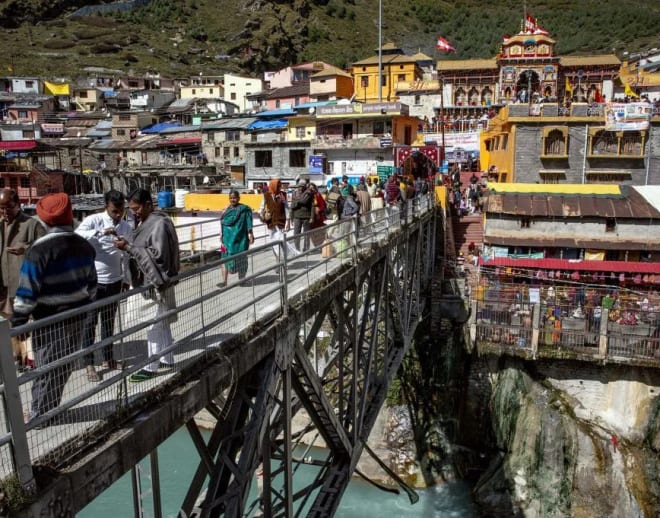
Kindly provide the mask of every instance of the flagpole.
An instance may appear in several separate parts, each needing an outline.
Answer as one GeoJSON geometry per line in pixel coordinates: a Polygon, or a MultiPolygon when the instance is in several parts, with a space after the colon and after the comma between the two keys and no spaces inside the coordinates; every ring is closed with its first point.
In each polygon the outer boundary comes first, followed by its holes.
{"type": "Polygon", "coordinates": [[[378,103],[382,102],[382,0],[379,0],[378,28],[378,88],[378,103]]]}

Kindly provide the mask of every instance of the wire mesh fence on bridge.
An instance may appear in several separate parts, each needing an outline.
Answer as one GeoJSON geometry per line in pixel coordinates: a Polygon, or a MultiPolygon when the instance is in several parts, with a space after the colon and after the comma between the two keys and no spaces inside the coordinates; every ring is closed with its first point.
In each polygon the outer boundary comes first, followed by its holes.
{"type": "Polygon", "coordinates": [[[151,288],[139,288],[10,330],[7,320],[0,323],[0,339],[6,343],[0,354],[3,405],[0,409],[0,419],[7,430],[0,438],[0,478],[16,475],[25,488],[33,484],[32,463],[59,465],[77,454],[89,443],[100,439],[112,426],[139,411],[184,369],[223,356],[222,345],[257,323],[263,325],[285,313],[289,299],[323,281],[330,274],[355,263],[374,246],[387,244],[392,235],[401,232],[404,224],[434,209],[435,205],[432,195],[417,198],[403,207],[389,207],[373,211],[361,217],[338,221],[295,237],[284,235],[282,240],[268,242],[265,228],[254,229],[259,240],[246,252],[221,260],[218,254],[218,220],[211,219],[184,226],[181,251],[190,260],[201,264],[180,274],[172,292],[176,300],[176,310],[154,311],[154,301],[159,295],[151,288]],[[15,372],[9,336],[28,335],[36,347],[48,346],[52,353],[45,364],[37,364],[35,369],[19,373],[15,372]],[[81,348],[81,332],[89,313],[112,305],[118,305],[113,337],[102,340],[96,338],[90,347],[81,348]],[[91,353],[101,361],[104,349],[111,347],[118,367],[99,370],[102,380],[96,383],[88,379],[83,358],[91,353]],[[232,262],[243,262],[247,270],[243,279],[230,274],[228,284],[221,287],[222,269],[232,262]],[[130,383],[129,377],[150,364],[159,367],[154,375],[139,383],[130,383]],[[171,344],[149,356],[147,342],[166,342],[171,330],[171,344]],[[304,248],[294,255],[291,246],[292,241],[304,248]]]}

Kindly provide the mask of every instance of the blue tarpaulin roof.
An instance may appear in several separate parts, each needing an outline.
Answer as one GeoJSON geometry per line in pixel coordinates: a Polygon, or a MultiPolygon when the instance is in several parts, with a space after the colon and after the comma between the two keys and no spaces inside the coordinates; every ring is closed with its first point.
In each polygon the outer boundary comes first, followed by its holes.
{"type": "Polygon", "coordinates": [[[179,127],[182,125],[178,123],[160,123],[149,126],[142,129],[141,132],[144,134],[157,134],[163,131],[163,130],[175,127],[179,127]]]}
{"type": "Polygon", "coordinates": [[[287,121],[283,119],[277,119],[275,120],[258,120],[249,125],[247,129],[250,130],[281,129],[287,127],[287,121]]]}

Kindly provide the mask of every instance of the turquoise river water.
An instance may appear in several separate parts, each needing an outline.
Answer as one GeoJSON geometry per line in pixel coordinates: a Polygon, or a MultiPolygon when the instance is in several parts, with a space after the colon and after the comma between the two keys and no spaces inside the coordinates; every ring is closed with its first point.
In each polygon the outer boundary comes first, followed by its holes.
{"type": "MultiPolygon", "coordinates": [[[[371,517],[386,518],[420,517],[439,518],[476,518],[478,514],[470,498],[470,490],[468,485],[460,482],[450,483],[418,491],[420,498],[416,504],[412,505],[405,493],[395,494],[382,491],[367,483],[359,480],[354,480],[349,486],[342,499],[336,515],[340,518],[367,518],[371,517]]],[[[170,518],[178,518],[178,509],[184,497],[188,484],[199,462],[199,457],[185,429],[181,429],[160,446],[158,451],[159,461],[163,516],[170,518]]],[[[77,518],[129,518],[133,516],[130,474],[126,474],[79,513],[77,518]]],[[[303,470],[312,468],[303,465],[296,473],[296,477],[311,476],[303,470]]],[[[144,513],[145,518],[154,515],[148,506],[144,513]]],[[[148,458],[142,463],[148,468],[148,458]]],[[[143,480],[143,485],[149,483],[143,480]]]]}

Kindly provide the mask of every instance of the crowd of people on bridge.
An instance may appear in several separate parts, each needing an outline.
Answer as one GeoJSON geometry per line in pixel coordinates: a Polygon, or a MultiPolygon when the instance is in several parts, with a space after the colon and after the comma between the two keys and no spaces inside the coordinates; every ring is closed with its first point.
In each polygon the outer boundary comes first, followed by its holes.
{"type": "MultiPolygon", "coordinates": [[[[0,190],[1,279],[2,311],[14,327],[69,311],[66,319],[36,327],[30,336],[21,333],[14,338],[14,353],[17,367],[21,369],[46,366],[95,344],[98,325],[102,342],[114,337],[119,294],[132,288],[146,287],[133,310],[141,319],[153,322],[147,330],[147,356],[154,359],[128,378],[132,383],[152,379],[160,370],[173,368],[174,358],[171,350],[163,354],[174,342],[170,326],[176,319],[175,283],[180,269],[178,237],[173,222],[166,213],[156,210],[150,191],[139,188],[126,196],[115,189],[104,194],[104,211],[85,217],[75,230],[71,201],[65,193],[47,194],[36,203],[36,216],[29,216],[22,211],[17,193],[9,189],[0,190]],[[74,311],[91,303],[112,297],[116,298],[90,311],[74,311]],[[133,219],[126,220],[126,205],[133,219]]],[[[292,196],[288,197],[279,179],[272,179],[264,191],[259,215],[265,224],[270,241],[281,241],[284,232],[293,229],[294,243],[288,251],[294,256],[308,249],[311,241],[317,247],[312,230],[322,227],[329,221],[354,217],[363,222],[371,210],[387,205],[398,206],[430,189],[428,182],[407,180],[394,175],[385,182],[362,178],[356,186],[349,184],[347,176],[334,180],[324,197],[313,183],[300,178],[292,196]]],[[[233,189],[229,195],[229,205],[221,215],[220,257],[225,258],[219,287],[227,286],[228,274],[237,274],[240,282],[246,277],[248,262],[244,254],[254,242],[252,209],[240,202],[240,193],[233,189]]],[[[72,361],[62,363],[37,375],[32,385],[32,402],[26,423],[59,406],[65,386],[74,369],[72,361]]],[[[88,382],[101,382],[103,373],[123,367],[113,356],[113,345],[110,341],[100,349],[101,365],[97,371],[94,351],[82,356],[88,382]]],[[[280,247],[273,245],[277,255],[280,247]]]]}
{"type": "MultiPolygon", "coordinates": [[[[176,306],[173,285],[179,270],[179,246],[176,231],[171,220],[166,214],[155,211],[150,191],[138,188],[125,198],[123,194],[113,190],[106,193],[104,212],[87,216],[75,230],[71,201],[65,193],[47,194],[36,203],[36,218],[23,213],[16,191],[4,188],[0,193],[0,233],[3,237],[0,258],[2,266],[2,311],[14,327],[69,312],[64,320],[39,326],[28,337],[25,333],[17,335],[13,340],[21,345],[13,348],[18,369],[46,366],[94,343],[99,316],[101,321],[101,339],[113,337],[117,302],[104,305],[95,310],[80,312],[76,310],[94,301],[117,295],[130,287],[149,286],[144,293],[138,311],[142,318],[155,321],[147,331],[148,354],[154,358],[173,343],[170,325],[176,316],[161,317],[176,306]],[[126,199],[134,221],[133,227],[124,219],[126,199]],[[33,358],[27,358],[26,343],[31,343],[33,358]]],[[[28,422],[56,408],[60,403],[64,388],[73,370],[72,362],[63,362],[37,376],[33,382],[31,407],[25,418],[28,422]]],[[[170,368],[174,362],[173,356],[170,352],[133,374],[129,381],[140,382],[155,376],[160,368],[170,368]]],[[[112,343],[102,349],[102,370],[118,369],[120,364],[113,358],[112,343]]],[[[94,354],[83,356],[88,380],[94,382],[102,381],[94,366],[94,354]]]]}

